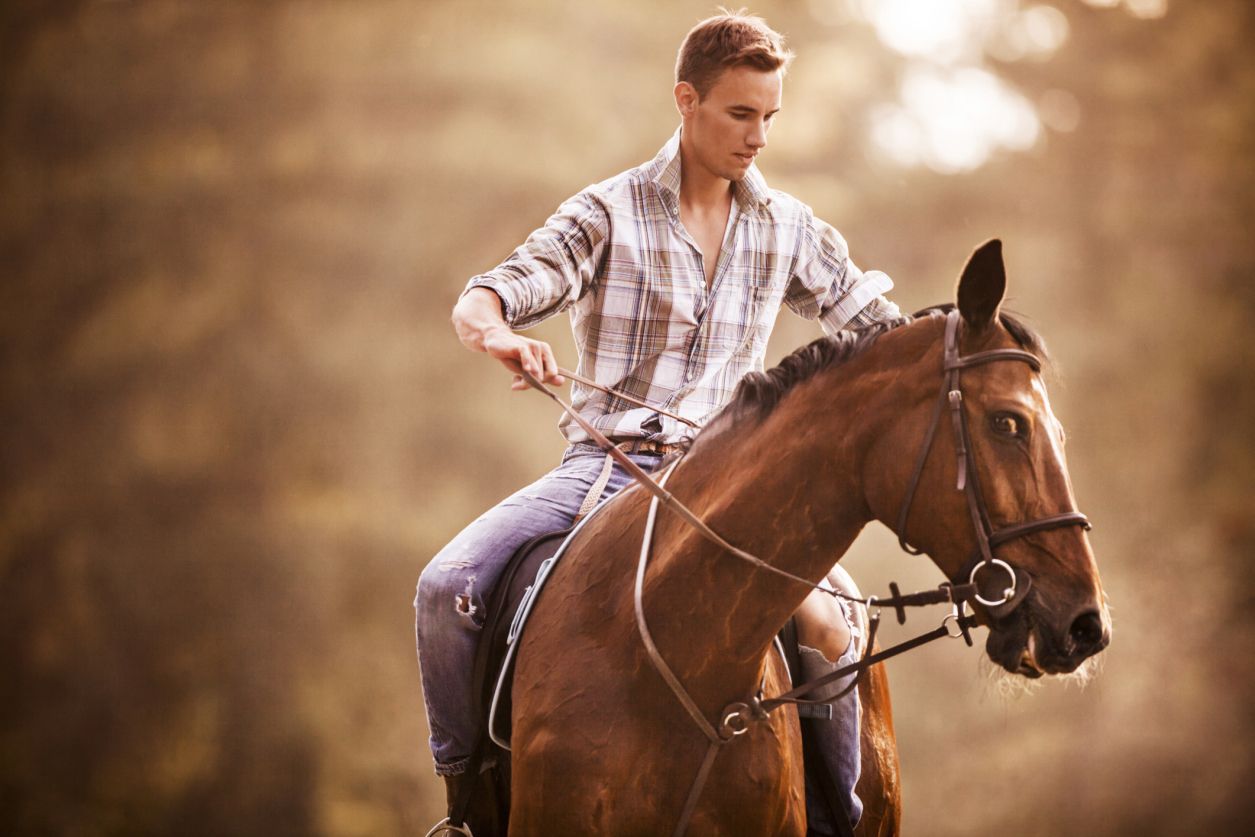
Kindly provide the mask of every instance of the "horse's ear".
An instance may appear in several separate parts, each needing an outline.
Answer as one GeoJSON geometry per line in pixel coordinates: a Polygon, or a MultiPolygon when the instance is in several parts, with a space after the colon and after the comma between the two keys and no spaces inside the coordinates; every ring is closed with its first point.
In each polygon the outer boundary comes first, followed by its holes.
{"type": "Polygon", "coordinates": [[[957,306],[964,320],[973,331],[979,331],[994,322],[1005,292],[1006,280],[1001,240],[991,239],[980,246],[973,252],[963,270],[957,289],[957,306]]]}

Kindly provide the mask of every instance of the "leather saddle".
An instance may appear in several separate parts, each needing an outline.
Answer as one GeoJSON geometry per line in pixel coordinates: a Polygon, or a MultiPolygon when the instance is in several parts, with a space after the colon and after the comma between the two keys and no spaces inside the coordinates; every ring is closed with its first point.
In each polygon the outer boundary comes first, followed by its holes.
{"type": "Polygon", "coordinates": [[[538,582],[543,580],[542,565],[555,559],[572,530],[568,529],[540,535],[525,543],[510,559],[485,601],[485,615],[472,671],[472,710],[480,728],[467,773],[477,779],[461,783],[460,790],[451,802],[449,821],[454,827],[466,823],[476,837],[493,837],[506,834],[508,827],[510,772],[509,751],[498,742],[509,743],[511,708],[510,685],[512,666],[511,642],[517,639],[524,608],[539,589],[538,582]],[[494,735],[489,735],[490,711],[497,727],[494,735]]]}

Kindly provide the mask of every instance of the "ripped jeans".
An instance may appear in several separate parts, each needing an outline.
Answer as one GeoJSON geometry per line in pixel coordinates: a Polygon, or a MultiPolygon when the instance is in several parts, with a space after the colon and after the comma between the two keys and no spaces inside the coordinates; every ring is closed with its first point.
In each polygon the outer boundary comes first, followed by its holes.
{"type": "MultiPolygon", "coordinates": [[[[512,554],[532,537],[570,527],[585,497],[601,473],[607,454],[593,445],[577,444],[569,446],[557,468],[509,497],[471,523],[432,559],[420,576],[415,600],[417,648],[436,774],[452,775],[464,772],[478,733],[479,722],[471,713],[472,668],[484,614],[484,595],[492,588],[512,554]]],[[[603,500],[634,481],[617,462],[602,493],[603,500]]],[[[655,470],[663,458],[658,454],[629,454],[629,458],[647,472],[655,470]]]]}

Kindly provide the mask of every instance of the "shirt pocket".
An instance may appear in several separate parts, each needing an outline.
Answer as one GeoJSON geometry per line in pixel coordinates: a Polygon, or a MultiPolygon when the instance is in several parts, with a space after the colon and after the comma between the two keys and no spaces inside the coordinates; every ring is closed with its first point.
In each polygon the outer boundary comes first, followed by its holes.
{"type": "Polygon", "coordinates": [[[735,288],[727,288],[718,302],[716,315],[709,324],[708,338],[715,353],[727,357],[734,357],[742,361],[763,355],[780,302],[778,291],[769,285],[746,284],[735,288]]]}
{"type": "Polygon", "coordinates": [[[740,348],[740,353],[756,361],[755,366],[760,366],[766,351],[767,344],[781,303],[781,296],[778,288],[770,285],[750,285],[750,300],[747,306],[748,317],[745,338],[740,348]]]}

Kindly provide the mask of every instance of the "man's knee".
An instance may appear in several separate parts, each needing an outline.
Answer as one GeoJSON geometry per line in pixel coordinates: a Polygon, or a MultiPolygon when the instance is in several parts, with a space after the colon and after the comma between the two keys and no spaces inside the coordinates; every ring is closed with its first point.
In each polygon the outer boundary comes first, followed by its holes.
{"type": "Polygon", "coordinates": [[[457,619],[476,629],[483,625],[484,618],[484,607],[481,588],[477,574],[467,571],[472,565],[468,562],[460,559],[458,555],[447,555],[443,552],[436,556],[420,575],[414,604],[418,615],[420,631],[425,623],[447,624],[448,620],[457,619]]]}
{"type": "Polygon", "coordinates": [[[795,614],[799,644],[817,650],[830,662],[835,662],[848,650],[853,634],[841,604],[831,596],[819,590],[811,592],[795,614]]]}

